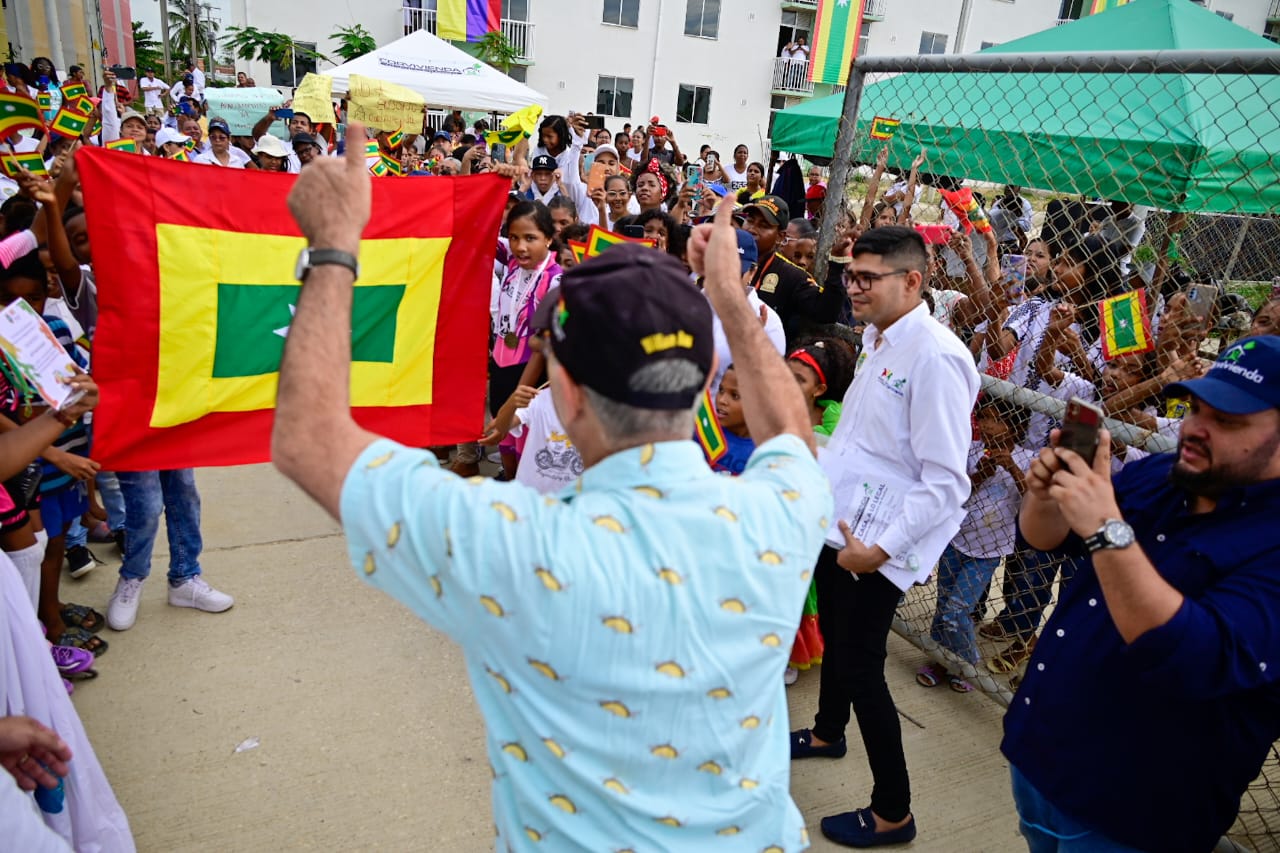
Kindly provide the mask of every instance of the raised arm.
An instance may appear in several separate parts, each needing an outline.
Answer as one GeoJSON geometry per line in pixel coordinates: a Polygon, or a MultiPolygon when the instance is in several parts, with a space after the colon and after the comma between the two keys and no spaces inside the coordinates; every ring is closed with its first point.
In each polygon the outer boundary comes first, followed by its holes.
{"type": "Polygon", "coordinates": [[[815,445],[813,429],[804,399],[789,369],[764,332],[759,315],[754,312],[743,294],[741,270],[732,218],[733,204],[727,200],[718,205],[714,224],[703,224],[694,230],[689,243],[689,261],[694,272],[704,275],[704,288],[723,327],[738,375],[744,413],[750,433],[757,444],[762,444],[779,435],[789,433],[801,438],[814,451],[815,445]]]}
{"type": "MultiPolygon", "coordinates": [[[[350,415],[351,321],[354,275],[344,267],[330,264],[311,270],[299,294],[297,312],[287,338],[281,367],[272,441],[272,462],[334,517],[339,519],[341,487],[357,456],[378,437],[358,426],[350,415]]],[[[364,162],[365,127],[355,122],[348,126],[344,158],[317,157],[297,179],[287,201],[291,211],[310,247],[341,250],[358,256],[361,236],[371,211],[371,178],[364,162]]]]}
{"type": "Polygon", "coordinates": [[[887,165],[888,151],[887,145],[879,153],[874,171],[867,184],[863,208],[859,220],[859,231],[866,231],[870,225],[872,213],[877,197],[880,181],[887,165]]]}
{"type": "Polygon", "coordinates": [[[906,225],[910,222],[910,217],[915,198],[915,193],[918,182],[918,169],[926,160],[926,149],[922,148],[920,152],[912,163],[902,203],[902,208],[897,218],[897,224],[906,225]]]}

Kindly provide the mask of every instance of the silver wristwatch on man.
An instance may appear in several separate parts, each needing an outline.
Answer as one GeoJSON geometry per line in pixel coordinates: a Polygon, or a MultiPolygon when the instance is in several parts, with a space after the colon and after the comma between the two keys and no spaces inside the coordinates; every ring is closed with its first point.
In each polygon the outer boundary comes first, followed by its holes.
{"type": "Polygon", "coordinates": [[[1090,554],[1100,550],[1117,549],[1124,549],[1135,543],[1135,535],[1132,527],[1121,519],[1107,519],[1095,534],[1085,539],[1084,543],[1090,554]]]}

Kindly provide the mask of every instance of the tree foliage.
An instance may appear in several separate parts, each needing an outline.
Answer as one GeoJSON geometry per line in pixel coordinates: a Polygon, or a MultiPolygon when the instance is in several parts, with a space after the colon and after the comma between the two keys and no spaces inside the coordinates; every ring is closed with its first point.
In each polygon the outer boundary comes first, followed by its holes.
{"type": "Polygon", "coordinates": [[[174,58],[189,56],[195,58],[212,56],[216,51],[219,25],[208,19],[199,17],[201,8],[198,0],[167,0],[171,48],[174,58]],[[192,51],[190,14],[194,11],[197,17],[196,26],[196,50],[192,51]]]}
{"type": "Polygon", "coordinates": [[[163,68],[163,47],[151,32],[147,30],[140,21],[132,21],[132,34],[134,45],[135,64],[140,76],[144,74],[147,69],[155,69],[160,77],[167,79],[171,70],[163,68]]]}
{"type": "Polygon", "coordinates": [[[501,31],[489,31],[476,44],[476,54],[478,58],[501,71],[505,74],[509,74],[511,66],[521,57],[519,51],[501,31]]]}
{"type": "Polygon", "coordinates": [[[240,59],[273,63],[287,67],[293,63],[296,54],[298,58],[331,61],[325,55],[297,43],[289,36],[277,32],[260,30],[254,27],[228,27],[226,31],[228,35],[222,45],[240,59]]]}
{"type": "Polygon", "coordinates": [[[339,46],[334,51],[337,55],[347,62],[372,52],[376,49],[377,45],[372,35],[360,23],[349,27],[340,27],[330,34],[330,39],[337,42],[339,46]]]}

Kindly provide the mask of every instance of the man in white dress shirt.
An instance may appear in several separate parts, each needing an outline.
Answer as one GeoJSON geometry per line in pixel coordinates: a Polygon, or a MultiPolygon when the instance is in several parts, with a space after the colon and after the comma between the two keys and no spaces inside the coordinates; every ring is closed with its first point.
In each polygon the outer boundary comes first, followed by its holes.
{"type": "Polygon", "coordinates": [[[921,295],[928,267],[923,239],[911,228],[893,226],[869,230],[855,243],[844,280],[856,319],[866,324],[863,355],[843,402],[843,416],[820,460],[833,487],[838,525],[831,527],[815,570],[819,615],[825,642],[818,711],[813,728],[792,732],[792,758],[841,757],[847,752],[844,732],[853,706],[874,780],[870,807],[824,818],[820,826],[827,838],[847,846],[866,847],[909,842],[916,834],[899,720],[884,677],[887,638],[900,596],[914,583],[923,582],[961,523],[971,485],[965,468],[972,435],[970,416],[980,383],[971,355],[953,333],[933,319],[921,295]]]}

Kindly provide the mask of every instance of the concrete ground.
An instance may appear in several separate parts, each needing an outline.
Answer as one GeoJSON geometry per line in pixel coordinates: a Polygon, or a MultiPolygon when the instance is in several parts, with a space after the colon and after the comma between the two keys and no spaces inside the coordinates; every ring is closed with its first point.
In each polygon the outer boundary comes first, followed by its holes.
{"type": "MultiPolygon", "coordinates": [[[[492,851],[489,781],[482,729],[457,647],[389,599],[363,586],[347,564],[340,529],[272,469],[263,467],[201,471],[197,477],[204,500],[205,577],[238,600],[232,611],[215,616],[167,607],[163,540],[134,630],[103,633],[111,647],[99,662],[100,678],[80,685],[73,699],[143,851],[381,850],[492,851]],[[238,753],[234,750],[252,737],[261,745],[238,753]]],[[[919,688],[912,675],[924,657],[894,636],[887,674],[900,709],[924,727],[902,721],[920,834],[910,849],[921,851],[1025,851],[1016,828],[1005,763],[998,751],[1001,709],[981,695],[919,688]]],[[[792,790],[808,822],[815,852],[839,849],[820,837],[820,817],[867,804],[871,779],[853,727],[848,757],[793,764],[792,790]]],[[[114,548],[93,546],[109,563],[78,581],[63,579],[63,599],[105,608],[116,578],[114,548]]],[[[803,674],[789,692],[794,727],[810,725],[817,700],[817,671],[803,674]]]]}

